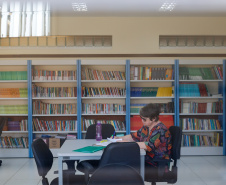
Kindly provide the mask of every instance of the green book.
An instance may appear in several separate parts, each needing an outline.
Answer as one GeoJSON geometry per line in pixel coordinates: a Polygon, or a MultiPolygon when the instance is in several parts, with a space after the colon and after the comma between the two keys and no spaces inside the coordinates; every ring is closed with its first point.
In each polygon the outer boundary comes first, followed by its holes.
{"type": "Polygon", "coordinates": [[[88,146],[86,147],[85,147],[78,149],[72,151],[76,152],[91,153],[93,153],[103,149],[104,148],[106,147],[104,146],[88,146]]]}

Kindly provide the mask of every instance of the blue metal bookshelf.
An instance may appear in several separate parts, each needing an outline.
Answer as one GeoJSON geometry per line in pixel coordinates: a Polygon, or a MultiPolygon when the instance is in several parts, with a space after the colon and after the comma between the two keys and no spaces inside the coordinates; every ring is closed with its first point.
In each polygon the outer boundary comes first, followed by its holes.
{"type": "MultiPolygon", "coordinates": [[[[33,140],[32,121],[32,66],[32,62],[31,60],[27,60],[27,74],[28,80],[27,84],[28,90],[28,129],[29,135],[28,133],[29,141],[29,157],[33,157],[31,146],[33,140]]],[[[82,138],[81,123],[82,111],[81,106],[82,108],[81,85],[82,87],[81,80],[81,60],[76,60],[77,70],[77,124],[77,138],[80,139],[82,138]]],[[[174,101],[174,121],[175,125],[179,126],[179,118],[180,120],[179,113],[179,65],[180,61],[176,59],[173,66],[174,70],[174,79],[172,83],[172,84],[175,88],[174,91],[174,98],[171,100],[174,101]]],[[[126,101],[125,99],[126,107],[126,114],[125,118],[126,122],[126,134],[130,134],[130,103],[131,99],[130,94],[130,89],[131,85],[130,78],[130,65],[131,67],[130,59],[128,59],[127,58],[125,67],[126,75],[126,80],[125,84],[126,92],[126,101]]],[[[225,100],[226,102],[226,91],[225,93],[226,85],[226,75],[224,75],[222,84],[221,91],[223,95],[223,113],[222,117],[223,129],[223,151],[222,155],[226,155],[226,124],[225,126],[226,105],[225,100]]],[[[223,74],[226,74],[226,60],[223,60],[223,74]]]]}

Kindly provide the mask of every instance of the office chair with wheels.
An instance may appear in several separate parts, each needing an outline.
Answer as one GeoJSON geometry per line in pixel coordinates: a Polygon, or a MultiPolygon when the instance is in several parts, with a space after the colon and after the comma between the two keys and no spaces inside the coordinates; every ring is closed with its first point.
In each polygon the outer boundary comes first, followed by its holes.
{"type": "Polygon", "coordinates": [[[94,172],[89,181],[88,185],[144,185],[144,182],[141,176],[135,169],[130,166],[121,164],[108,164],[110,165],[106,165],[99,168],[94,172]]]}
{"type": "Polygon", "coordinates": [[[88,182],[89,178],[89,176],[95,172],[99,168],[109,164],[119,164],[128,165],[132,167],[139,173],[140,173],[140,149],[138,144],[134,142],[115,142],[117,143],[112,143],[110,144],[105,148],[101,158],[99,161],[98,166],[92,166],[89,162],[83,161],[82,165],[80,166],[81,170],[81,171],[85,173],[85,181],[88,182]]]}
{"type": "Polygon", "coordinates": [[[156,168],[151,168],[145,167],[145,181],[150,182],[153,184],[151,185],[156,185],[156,182],[166,182],[172,184],[173,184],[177,182],[177,159],[180,159],[181,144],[182,136],[182,131],[180,127],[176,126],[171,126],[169,129],[170,132],[172,137],[172,144],[171,155],[171,159],[167,160],[163,159],[155,160],[154,161],[158,163],[158,167],[156,168]],[[165,172],[165,167],[169,162],[173,162],[173,165],[171,171],[169,168],[169,171],[165,172]]]}
{"type": "MultiPolygon", "coordinates": [[[[53,163],[53,157],[52,153],[49,148],[44,141],[40,138],[39,138],[32,143],[32,149],[34,156],[35,161],[37,166],[39,176],[43,177],[42,178],[42,185],[49,185],[48,179],[46,177],[47,174],[51,168],[53,163]]],[[[63,184],[66,185],[74,184],[75,185],[86,185],[84,181],[84,175],[76,175],[73,173],[67,171],[67,170],[63,172],[64,179],[63,177],[63,184]]],[[[51,181],[50,185],[58,185],[58,178],[56,178],[51,181]]]]}
{"type": "MultiPolygon", "coordinates": [[[[0,120],[0,138],[2,133],[3,128],[7,121],[7,118],[3,117],[1,117],[0,120]]],[[[0,160],[0,167],[2,164],[2,160],[0,160]]]]}
{"type": "MultiPolygon", "coordinates": [[[[110,124],[102,124],[102,139],[107,139],[107,138],[112,136],[113,135],[115,131],[114,127],[110,124]]],[[[77,170],[78,170],[84,173],[84,166],[83,164],[84,162],[86,166],[88,162],[92,167],[92,168],[97,169],[97,168],[99,165],[99,160],[85,160],[87,161],[82,161],[77,164],[77,170]]],[[[96,124],[92,125],[91,125],[88,127],[85,139],[95,139],[96,137],[96,124]]]]}

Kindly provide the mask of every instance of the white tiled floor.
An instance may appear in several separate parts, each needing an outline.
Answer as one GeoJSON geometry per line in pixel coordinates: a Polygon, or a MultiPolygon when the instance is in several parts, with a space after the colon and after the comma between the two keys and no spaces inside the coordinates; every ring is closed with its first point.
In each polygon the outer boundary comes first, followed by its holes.
{"type": "MultiPolygon", "coordinates": [[[[182,185],[222,185],[226,184],[226,156],[193,156],[187,157],[183,156],[178,162],[178,182],[175,184],[182,185]]],[[[15,158],[13,159],[3,159],[3,163],[0,169],[0,185],[42,185],[41,179],[38,175],[37,168],[34,159],[22,158],[15,158]]],[[[54,159],[54,163],[52,168],[48,175],[49,182],[57,176],[53,174],[53,170],[57,170],[57,159],[54,159]]],[[[157,183],[157,185],[164,185],[167,183],[157,183]]],[[[147,185],[150,183],[145,183],[147,185]]]]}

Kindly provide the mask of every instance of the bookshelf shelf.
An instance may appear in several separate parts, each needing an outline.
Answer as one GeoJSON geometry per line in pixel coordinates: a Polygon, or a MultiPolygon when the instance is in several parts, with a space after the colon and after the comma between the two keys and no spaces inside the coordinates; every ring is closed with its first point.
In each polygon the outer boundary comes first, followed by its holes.
{"type": "Polygon", "coordinates": [[[125,113],[123,114],[82,114],[82,116],[91,116],[95,115],[96,116],[101,115],[102,116],[115,115],[123,116],[127,114],[125,113]]]}
{"type": "Polygon", "coordinates": [[[42,133],[49,134],[53,134],[66,133],[77,133],[77,131],[33,131],[34,134],[44,134],[42,133]]]}
{"type": "Polygon", "coordinates": [[[225,102],[224,98],[225,94],[225,77],[223,76],[225,69],[225,61],[215,60],[210,59],[188,60],[179,60],[178,72],[179,76],[177,83],[180,87],[176,93],[178,97],[178,101],[180,102],[179,108],[182,113],[178,113],[178,117],[181,127],[187,129],[196,127],[201,128],[206,128],[203,130],[183,130],[183,134],[182,143],[186,147],[182,147],[181,154],[184,155],[221,155],[226,153],[223,149],[225,145],[225,140],[223,134],[225,131],[224,125],[225,123],[225,102]],[[185,96],[191,94],[197,94],[191,97],[185,96]],[[188,147],[185,145],[199,145],[197,146],[188,147]],[[199,112],[197,113],[185,113],[187,112],[199,112]],[[217,128],[213,129],[210,128],[217,128]],[[204,145],[206,146],[199,146],[204,145]]]}
{"type": "Polygon", "coordinates": [[[207,155],[207,154],[210,155],[222,155],[223,153],[223,147],[181,147],[181,155],[207,155]]]}
{"type": "Polygon", "coordinates": [[[25,133],[28,134],[28,131],[4,131],[1,133],[6,134],[16,133],[23,134],[25,133]]]}
{"type": "Polygon", "coordinates": [[[221,82],[224,80],[179,80],[179,82],[221,82]]]}
{"type": "Polygon", "coordinates": [[[127,81],[125,80],[81,80],[82,83],[94,83],[92,82],[99,83],[117,83],[115,82],[120,83],[124,83],[127,81]]]}
{"type": "Polygon", "coordinates": [[[76,80],[34,80],[31,82],[36,83],[75,83],[78,81],[76,80]]]}
{"type": "Polygon", "coordinates": [[[180,97],[180,99],[221,99],[224,97],[220,96],[218,97],[214,97],[210,96],[212,97],[180,97]]]}
{"type": "Polygon", "coordinates": [[[15,116],[13,117],[22,116],[28,116],[28,114],[0,114],[0,116],[15,116]]]}
{"type": "Polygon", "coordinates": [[[41,100],[77,100],[77,97],[34,97],[31,99],[36,100],[34,99],[41,100]]]}
{"type": "Polygon", "coordinates": [[[56,117],[61,116],[77,116],[77,114],[34,114],[33,117],[47,116],[45,117],[50,116],[56,117]]]}
{"type": "Polygon", "coordinates": [[[114,97],[108,96],[110,97],[102,97],[98,96],[100,97],[83,97],[81,98],[85,100],[88,99],[86,100],[93,99],[124,99],[127,97],[112,96],[114,97]]]}
{"type": "Polygon", "coordinates": [[[196,115],[199,116],[207,116],[207,115],[211,116],[212,114],[212,116],[217,115],[223,115],[223,113],[181,113],[178,115],[185,116],[189,115],[192,116],[196,115]]]}
{"type": "MultiPolygon", "coordinates": [[[[161,113],[158,115],[175,115],[175,113],[161,113]]],[[[131,115],[139,115],[139,113],[131,113],[131,115]]]]}
{"type": "Polygon", "coordinates": [[[27,80],[0,80],[0,83],[27,83],[27,80]]]}
{"type": "Polygon", "coordinates": [[[175,97],[173,96],[171,97],[130,97],[131,101],[133,99],[171,99],[175,97]]]}
{"type": "Polygon", "coordinates": [[[141,82],[143,83],[147,83],[151,82],[149,83],[158,82],[158,83],[161,82],[159,83],[164,82],[162,83],[170,82],[171,83],[175,81],[173,80],[130,80],[131,83],[136,83],[141,82]]]}
{"type": "Polygon", "coordinates": [[[223,130],[183,130],[184,133],[191,132],[191,133],[200,132],[198,133],[203,132],[223,132],[223,130]]]}
{"type": "Polygon", "coordinates": [[[13,157],[29,157],[29,149],[25,148],[1,148],[0,155],[1,159],[2,157],[6,157],[6,156],[10,158],[13,157]]]}
{"type": "Polygon", "coordinates": [[[28,98],[0,98],[0,100],[28,100],[28,98]]]}

